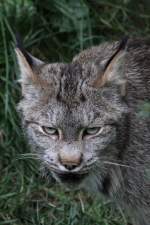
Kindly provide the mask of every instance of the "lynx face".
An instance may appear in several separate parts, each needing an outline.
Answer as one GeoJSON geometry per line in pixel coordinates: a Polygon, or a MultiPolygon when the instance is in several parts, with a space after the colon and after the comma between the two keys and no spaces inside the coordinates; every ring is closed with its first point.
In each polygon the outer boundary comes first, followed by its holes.
{"type": "Polygon", "coordinates": [[[119,162],[119,157],[120,153],[116,146],[118,142],[118,128],[127,111],[127,107],[123,100],[123,90],[125,82],[123,75],[123,66],[122,59],[124,59],[124,43],[119,44],[110,45],[109,52],[104,46],[102,50],[102,55],[99,61],[80,62],[76,57],[73,62],[69,64],[56,63],[54,64],[48,64],[36,59],[23,50],[18,48],[16,50],[21,73],[21,79],[23,99],[20,102],[18,107],[23,116],[23,124],[26,130],[31,146],[41,162],[42,167],[46,169],[47,174],[51,174],[60,182],[72,187],[77,187],[85,181],[92,178],[100,190],[103,191],[103,186],[106,181],[109,170],[110,164],[119,162]]]}

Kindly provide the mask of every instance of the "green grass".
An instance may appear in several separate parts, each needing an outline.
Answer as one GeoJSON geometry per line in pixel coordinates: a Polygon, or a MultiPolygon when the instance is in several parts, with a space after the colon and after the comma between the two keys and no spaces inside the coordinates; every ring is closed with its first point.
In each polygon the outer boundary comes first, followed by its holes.
{"type": "Polygon", "coordinates": [[[43,0],[1,0],[0,3],[0,225],[4,224],[21,225],[106,225],[126,225],[126,220],[122,211],[114,212],[111,207],[111,202],[97,200],[87,194],[80,192],[70,193],[66,191],[52,182],[48,183],[40,176],[36,163],[28,153],[30,152],[22,133],[18,116],[15,107],[20,98],[20,87],[17,82],[18,76],[17,67],[14,52],[15,32],[19,31],[24,41],[25,47],[32,53],[40,58],[49,60],[50,62],[59,61],[69,61],[73,55],[83,49],[99,43],[105,40],[109,40],[118,39],[125,35],[149,37],[150,33],[150,10],[149,1],[120,0],[85,0],[43,0]]]}

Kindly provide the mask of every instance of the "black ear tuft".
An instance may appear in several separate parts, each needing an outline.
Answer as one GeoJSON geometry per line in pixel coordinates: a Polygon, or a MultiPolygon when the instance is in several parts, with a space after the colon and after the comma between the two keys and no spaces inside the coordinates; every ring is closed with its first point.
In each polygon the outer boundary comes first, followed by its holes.
{"type": "Polygon", "coordinates": [[[32,58],[24,48],[22,39],[19,33],[17,31],[16,36],[16,48],[18,48],[22,53],[31,67],[33,66],[33,59],[32,58]]]}
{"type": "Polygon", "coordinates": [[[124,36],[120,42],[118,49],[118,51],[123,50],[125,49],[129,38],[130,37],[126,36],[125,37],[124,36]]]}
{"type": "Polygon", "coordinates": [[[121,39],[123,40],[121,40],[117,49],[115,52],[108,61],[105,66],[104,70],[106,70],[106,69],[111,62],[114,57],[115,59],[115,57],[120,51],[125,49],[129,38],[127,37],[129,36],[125,36],[125,37],[121,39]]]}
{"type": "Polygon", "coordinates": [[[16,48],[22,49],[23,48],[23,44],[22,39],[19,33],[17,32],[15,36],[16,38],[16,48]]]}

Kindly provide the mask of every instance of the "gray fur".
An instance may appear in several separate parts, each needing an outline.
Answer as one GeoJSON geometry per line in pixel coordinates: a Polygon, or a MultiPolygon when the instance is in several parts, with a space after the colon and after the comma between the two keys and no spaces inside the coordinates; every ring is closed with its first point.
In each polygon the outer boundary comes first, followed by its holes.
{"type": "Polygon", "coordinates": [[[121,61],[117,61],[113,68],[111,77],[102,87],[98,88],[93,87],[93,83],[99,76],[103,76],[105,64],[117,49],[119,42],[109,43],[105,43],[82,52],[74,58],[72,62],[68,64],[59,63],[53,64],[40,64],[33,67],[29,65],[33,73],[38,79],[31,77],[22,59],[23,55],[18,54],[18,58],[21,74],[21,82],[23,93],[23,97],[18,106],[22,114],[23,125],[27,133],[31,145],[41,162],[41,166],[55,177],[61,183],[61,175],[65,174],[65,184],[71,187],[74,178],[73,186],[83,186],[89,182],[100,192],[106,196],[115,200],[123,209],[132,213],[131,217],[135,225],[150,225],[150,119],[146,117],[139,117],[139,109],[145,101],[150,101],[150,42],[145,40],[135,40],[129,39],[121,61]],[[67,153],[76,155],[82,152],[82,162],[70,173],[61,163],[58,156],[61,149],[67,153]],[[104,127],[100,134],[89,139],[83,139],[79,138],[79,134],[83,127],[104,127]],[[40,131],[41,126],[55,127],[62,131],[63,137],[61,140],[54,140],[40,131]],[[89,173],[76,183],[76,176],[81,176],[85,172],[89,173]],[[121,95],[121,88],[125,84],[125,94],[121,95]]]}

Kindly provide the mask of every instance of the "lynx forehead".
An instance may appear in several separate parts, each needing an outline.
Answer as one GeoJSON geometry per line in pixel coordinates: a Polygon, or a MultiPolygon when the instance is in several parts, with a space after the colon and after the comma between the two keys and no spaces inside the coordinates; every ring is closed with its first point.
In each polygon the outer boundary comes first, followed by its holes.
{"type": "Polygon", "coordinates": [[[17,56],[21,74],[22,98],[18,106],[19,111],[21,111],[23,126],[26,131],[29,142],[34,152],[40,160],[43,171],[47,176],[52,176],[59,182],[69,187],[80,188],[92,186],[95,190],[111,198],[115,197],[115,199],[122,208],[128,211],[132,210],[134,213],[133,223],[137,225],[150,225],[150,180],[147,174],[150,169],[150,119],[146,117],[140,117],[138,113],[139,108],[142,103],[150,100],[150,42],[146,40],[132,39],[125,39],[120,42],[104,43],[98,46],[86,50],[75,56],[71,63],[45,63],[29,54],[19,45],[16,49],[17,56]]]}

